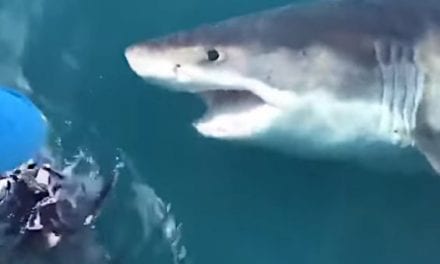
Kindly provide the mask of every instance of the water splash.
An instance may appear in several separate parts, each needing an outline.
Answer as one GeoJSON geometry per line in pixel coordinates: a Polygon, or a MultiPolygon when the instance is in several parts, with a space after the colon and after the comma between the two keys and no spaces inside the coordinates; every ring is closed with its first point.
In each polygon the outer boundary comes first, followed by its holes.
{"type": "MultiPolygon", "coordinates": [[[[88,204],[87,201],[97,201],[97,197],[102,193],[104,180],[100,173],[100,169],[98,164],[90,153],[83,149],[78,149],[77,154],[68,159],[64,159],[62,155],[55,150],[49,148],[34,160],[37,162],[49,162],[57,170],[62,172],[63,176],[71,179],[63,182],[63,187],[60,191],[59,195],[59,199],[68,199],[74,208],[78,208],[80,215],[83,213],[90,213],[89,206],[92,210],[95,205],[98,206],[92,215],[97,215],[100,211],[101,204],[88,204]]],[[[89,228],[80,228],[81,222],[76,223],[75,216],[72,220],[79,230],[65,237],[63,241],[52,250],[44,252],[36,252],[32,249],[20,248],[2,247],[0,255],[0,263],[60,263],[71,264],[69,263],[99,264],[108,263],[109,255],[106,249],[97,238],[97,233],[89,228]]],[[[113,187],[121,166],[118,162],[114,167],[113,172],[115,176],[111,178],[113,187]]],[[[11,237],[10,242],[5,245],[13,245],[14,237],[11,237]]],[[[59,213],[60,217],[64,213],[59,213]]],[[[14,245],[20,246],[16,242],[14,245]]]]}
{"type": "MultiPolygon", "coordinates": [[[[160,198],[153,188],[146,183],[145,175],[140,172],[128,156],[120,149],[119,154],[115,155],[112,172],[129,182],[129,187],[133,196],[124,196],[127,192],[119,193],[117,189],[112,196],[127,202],[133,207],[141,225],[142,235],[141,240],[135,242],[131,239],[127,243],[131,244],[128,250],[122,250],[121,256],[116,256],[112,253],[106,252],[107,263],[127,263],[129,259],[137,259],[147,251],[155,251],[151,248],[159,247],[162,252],[167,251],[166,255],[171,257],[172,264],[182,264],[187,262],[187,251],[182,242],[182,224],[178,223],[171,209],[171,205],[160,198]]],[[[63,174],[69,177],[76,177],[82,180],[88,181],[87,185],[96,188],[98,191],[102,185],[101,169],[93,155],[85,148],[78,149],[75,155],[69,159],[63,159],[61,154],[64,150],[62,145],[62,141],[60,138],[56,147],[46,151],[46,155],[50,152],[51,162],[60,168],[62,168],[63,174]]],[[[122,229],[129,233],[129,228],[125,222],[118,225],[122,229]]],[[[95,243],[93,247],[100,246],[95,243]]],[[[115,239],[111,235],[111,239],[115,239]]]]}

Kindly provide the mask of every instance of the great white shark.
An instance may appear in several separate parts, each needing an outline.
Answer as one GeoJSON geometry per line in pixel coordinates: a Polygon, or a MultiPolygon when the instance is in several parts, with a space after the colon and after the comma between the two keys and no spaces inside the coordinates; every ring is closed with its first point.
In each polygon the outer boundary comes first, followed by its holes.
{"type": "Polygon", "coordinates": [[[223,139],[263,139],[304,152],[331,153],[335,156],[350,152],[362,157],[369,147],[385,145],[397,149],[414,149],[423,154],[435,172],[440,173],[440,1],[436,0],[343,0],[339,1],[319,1],[290,5],[237,17],[133,44],[125,49],[125,56],[132,70],[142,78],[159,83],[172,90],[193,93],[201,96],[207,105],[207,113],[193,125],[203,136],[223,139]]]}

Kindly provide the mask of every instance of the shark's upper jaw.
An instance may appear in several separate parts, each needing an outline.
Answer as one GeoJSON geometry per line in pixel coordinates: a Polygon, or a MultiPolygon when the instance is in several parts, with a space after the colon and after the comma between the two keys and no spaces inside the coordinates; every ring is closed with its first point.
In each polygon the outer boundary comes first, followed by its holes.
{"type": "Polygon", "coordinates": [[[226,139],[237,139],[248,138],[262,132],[270,126],[275,118],[279,116],[281,111],[272,104],[268,103],[260,96],[245,87],[238,88],[233,86],[223,85],[200,85],[186,79],[184,74],[177,74],[180,70],[178,65],[167,60],[165,60],[155,54],[150,54],[145,47],[134,46],[128,48],[125,53],[129,65],[135,73],[146,80],[159,82],[174,90],[193,93],[199,95],[206,104],[207,109],[204,115],[193,124],[199,133],[207,137],[221,138],[226,139]]]}

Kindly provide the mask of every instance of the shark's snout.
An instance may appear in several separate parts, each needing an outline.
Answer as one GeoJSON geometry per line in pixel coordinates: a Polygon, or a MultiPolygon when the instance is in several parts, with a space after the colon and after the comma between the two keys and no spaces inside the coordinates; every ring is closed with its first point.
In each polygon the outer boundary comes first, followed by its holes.
{"type": "Polygon", "coordinates": [[[131,69],[137,73],[139,72],[137,71],[141,68],[140,61],[138,58],[139,50],[140,49],[135,46],[130,46],[126,48],[124,54],[127,61],[131,69]]]}
{"type": "MultiPolygon", "coordinates": [[[[136,53],[136,47],[134,46],[130,46],[125,49],[124,54],[125,57],[129,63],[131,62],[136,53]]],[[[131,67],[131,64],[130,65],[131,67]]]]}
{"type": "Polygon", "coordinates": [[[131,46],[125,49],[125,57],[130,67],[134,71],[139,75],[143,76],[142,72],[144,72],[154,65],[148,64],[148,53],[145,48],[142,48],[138,46],[131,46]]]}
{"type": "Polygon", "coordinates": [[[125,56],[130,67],[135,73],[144,78],[165,79],[170,79],[175,78],[175,71],[176,65],[171,61],[160,55],[160,54],[156,49],[152,49],[145,45],[134,45],[129,47],[125,51],[125,56]]]}

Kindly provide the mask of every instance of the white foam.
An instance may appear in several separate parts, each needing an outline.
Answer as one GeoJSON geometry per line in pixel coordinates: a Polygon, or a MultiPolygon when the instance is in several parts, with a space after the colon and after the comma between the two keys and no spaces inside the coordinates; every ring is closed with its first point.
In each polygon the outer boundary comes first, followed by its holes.
{"type": "Polygon", "coordinates": [[[49,186],[49,181],[50,175],[48,171],[46,170],[40,169],[37,174],[35,178],[36,182],[40,184],[42,184],[46,186],[49,186]]]}
{"type": "Polygon", "coordinates": [[[46,233],[47,243],[48,241],[48,246],[51,248],[55,247],[60,242],[61,238],[61,236],[56,234],[52,232],[51,232],[47,234],[46,233]]]}

